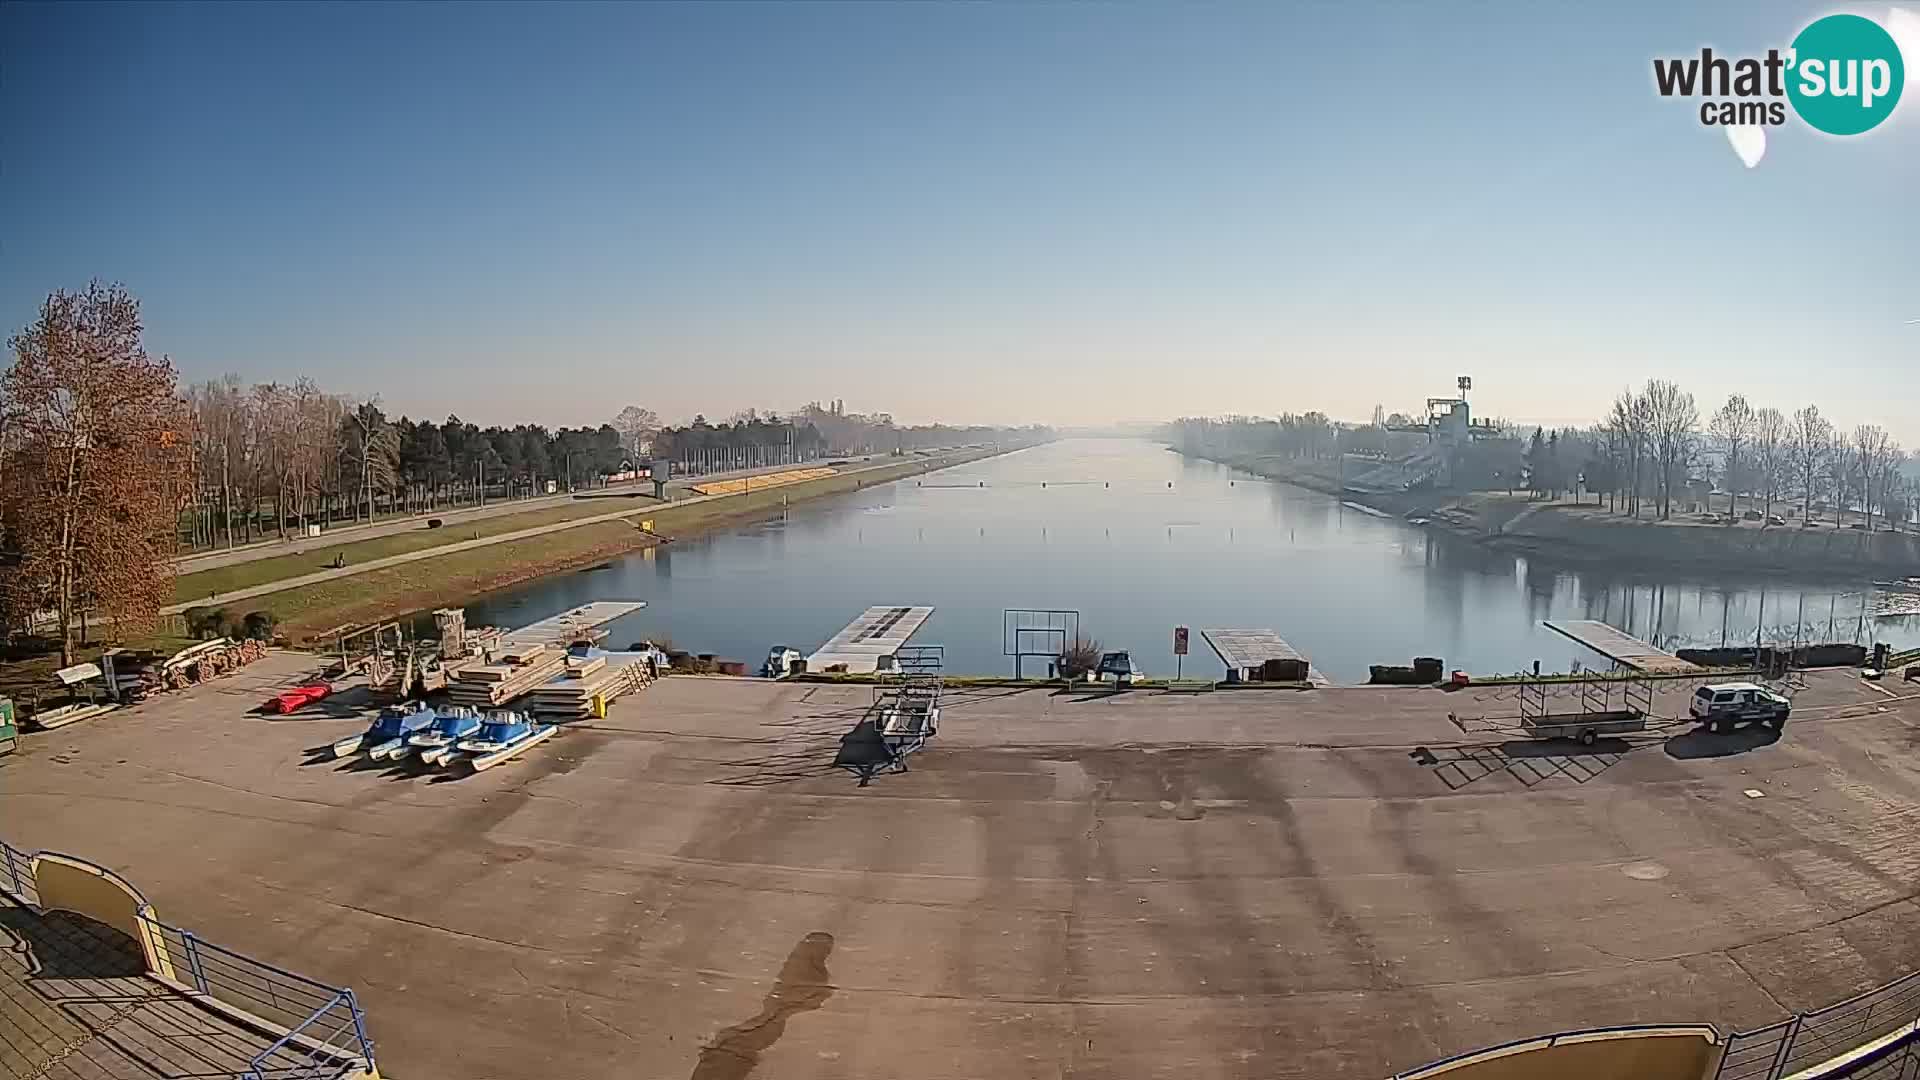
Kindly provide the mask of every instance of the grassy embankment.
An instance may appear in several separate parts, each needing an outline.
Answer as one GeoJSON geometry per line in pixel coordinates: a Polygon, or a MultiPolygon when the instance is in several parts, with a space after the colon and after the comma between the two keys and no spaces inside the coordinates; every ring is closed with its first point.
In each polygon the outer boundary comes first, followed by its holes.
{"type": "Polygon", "coordinates": [[[209,596],[294,577],[331,567],[336,556],[342,557],[349,566],[383,558],[575,519],[617,512],[629,501],[635,514],[661,505],[649,496],[602,496],[577,500],[564,505],[489,517],[430,530],[422,520],[416,529],[375,538],[343,541],[339,544],[286,555],[264,558],[181,575],[176,581],[175,596],[177,602],[191,603],[209,596]]]}
{"type": "MultiPolygon", "coordinates": [[[[18,640],[0,652],[0,697],[12,698],[22,716],[31,715],[36,697],[47,695],[49,708],[66,699],[53,680],[53,672],[61,667],[58,642],[52,638],[32,637],[18,640]]],[[[167,656],[193,643],[192,639],[165,631],[124,643],[127,647],[137,650],[150,650],[167,656]]],[[[97,662],[108,644],[96,640],[84,644],[75,651],[75,663],[97,662]]]]}
{"type": "MultiPolygon", "coordinates": [[[[397,565],[235,603],[236,611],[268,610],[279,618],[281,632],[295,642],[325,636],[328,631],[443,605],[461,603],[477,594],[582,567],[660,543],[657,537],[639,530],[635,517],[652,519],[656,533],[675,537],[769,515],[786,503],[846,492],[986,456],[982,454],[935,459],[915,459],[831,477],[682,506],[637,505],[627,517],[397,565]]],[[[313,569],[314,552],[297,557],[299,574],[313,569]]],[[[471,529],[455,529],[451,540],[467,540],[471,529]]],[[[528,526],[516,516],[512,520],[501,532],[528,526]]],[[[206,596],[209,586],[195,583],[193,595],[206,596]]]]}

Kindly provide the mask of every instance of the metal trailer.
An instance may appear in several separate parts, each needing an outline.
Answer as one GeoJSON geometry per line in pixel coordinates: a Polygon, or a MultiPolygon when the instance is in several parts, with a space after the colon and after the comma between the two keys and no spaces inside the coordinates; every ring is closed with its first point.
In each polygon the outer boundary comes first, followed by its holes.
{"type": "Polygon", "coordinates": [[[1538,718],[1522,717],[1521,729],[1528,737],[1537,739],[1572,738],[1586,746],[1594,745],[1599,737],[1640,732],[1647,730],[1647,718],[1644,713],[1620,712],[1553,716],[1538,718]]]}
{"type": "Polygon", "coordinates": [[[1577,712],[1555,712],[1548,708],[1548,681],[1533,678],[1521,684],[1520,700],[1520,731],[1528,737],[1536,739],[1570,738],[1591,747],[1600,737],[1641,732],[1647,730],[1653,695],[1652,681],[1643,677],[1605,677],[1582,680],[1576,684],[1579,688],[1579,708],[1577,712]]]}

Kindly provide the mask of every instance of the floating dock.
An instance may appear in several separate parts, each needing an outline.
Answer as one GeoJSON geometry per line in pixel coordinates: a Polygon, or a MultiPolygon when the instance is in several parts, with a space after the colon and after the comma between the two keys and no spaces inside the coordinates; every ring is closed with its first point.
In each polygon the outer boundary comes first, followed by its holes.
{"type": "Polygon", "coordinates": [[[1545,620],[1545,626],[1612,660],[1616,666],[1652,674],[1683,674],[1704,671],[1700,666],[1684,660],[1643,640],[1636,638],[1600,621],[1592,620],[1545,620]]]}
{"type": "Polygon", "coordinates": [[[1320,685],[1327,685],[1325,678],[1313,673],[1308,659],[1271,629],[1244,629],[1214,628],[1199,631],[1229,670],[1229,681],[1256,681],[1313,682],[1320,685]]]}
{"type": "Polygon", "coordinates": [[[847,673],[873,673],[878,669],[879,658],[897,653],[926,622],[935,609],[930,606],[874,606],[862,613],[807,658],[807,671],[822,672],[843,666],[847,673]]]}
{"type": "Polygon", "coordinates": [[[497,652],[508,653],[524,647],[541,646],[563,651],[576,640],[588,638],[596,641],[606,636],[599,628],[621,617],[646,607],[645,601],[596,601],[506,633],[497,652]]]}

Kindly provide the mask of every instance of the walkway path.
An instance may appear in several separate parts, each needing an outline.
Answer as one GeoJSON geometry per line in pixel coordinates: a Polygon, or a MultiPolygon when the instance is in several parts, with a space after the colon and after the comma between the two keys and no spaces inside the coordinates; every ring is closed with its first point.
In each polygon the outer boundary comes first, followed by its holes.
{"type": "MultiPolygon", "coordinates": [[[[338,568],[331,568],[169,605],[160,610],[161,615],[179,614],[192,607],[217,606],[421,560],[430,559],[500,543],[506,543],[598,523],[629,518],[662,510],[739,497],[736,493],[689,497],[637,506],[629,505],[604,514],[587,516],[370,560],[338,568]]],[[[853,475],[916,461],[930,469],[957,464],[956,453],[927,458],[888,458],[877,464],[842,470],[840,475],[853,475]]],[[[286,549],[275,549],[274,554],[286,553],[286,549]]]]}
{"type": "MultiPolygon", "coordinates": [[[[503,515],[530,512],[592,498],[631,496],[651,487],[651,481],[629,481],[603,488],[524,499],[508,499],[485,505],[403,515],[367,524],[336,525],[325,529],[319,537],[263,540],[224,549],[179,556],[174,560],[179,574],[188,574],[268,558],[323,549],[419,529],[426,518],[437,517],[450,526],[503,515]]],[[[669,491],[716,479],[751,476],[806,467],[806,462],[678,477],[669,483],[669,491]]],[[[655,507],[669,505],[672,500],[648,504],[655,507]]]]}

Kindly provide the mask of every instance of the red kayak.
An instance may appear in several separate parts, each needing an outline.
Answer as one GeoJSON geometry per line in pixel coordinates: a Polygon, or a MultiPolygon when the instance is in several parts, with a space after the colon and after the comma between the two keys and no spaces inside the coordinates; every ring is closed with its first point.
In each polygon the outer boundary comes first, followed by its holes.
{"type": "Polygon", "coordinates": [[[283,692],[268,700],[265,704],[266,711],[282,714],[292,713],[300,708],[329,696],[331,692],[331,686],[326,683],[315,683],[296,687],[283,692]]]}

